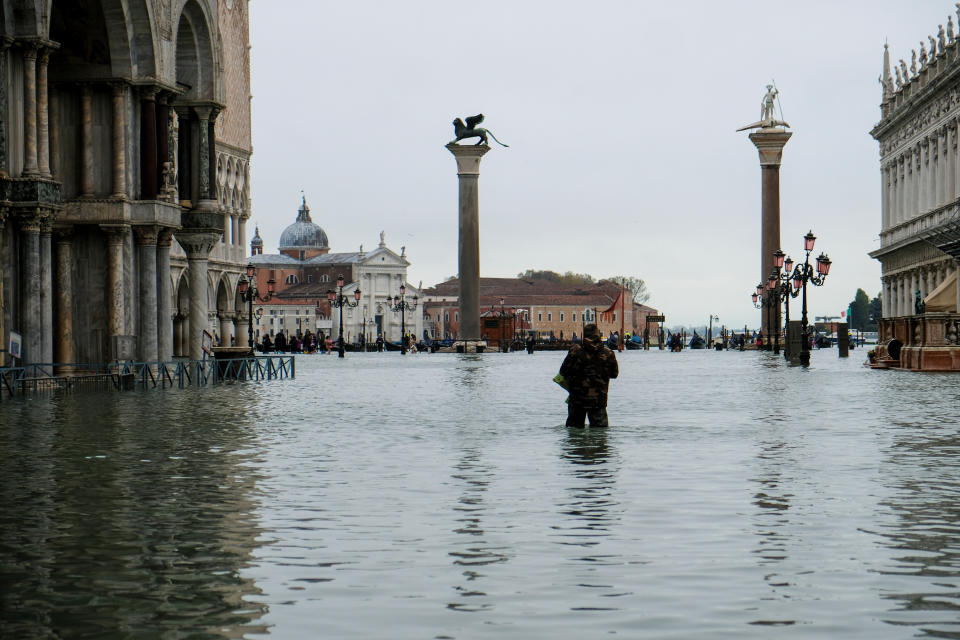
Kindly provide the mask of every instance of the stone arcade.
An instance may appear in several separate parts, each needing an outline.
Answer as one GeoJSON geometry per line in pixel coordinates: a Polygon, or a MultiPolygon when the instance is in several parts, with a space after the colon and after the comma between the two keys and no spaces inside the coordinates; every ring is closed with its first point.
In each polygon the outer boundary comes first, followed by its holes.
{"type": "Polygon", "coordinates": [[[23,335],[23,363],[101,362],[117,358],[154,361],[180,356],[200,359],[203,329],[247,342],[235,288],[244,264],[245,223],[249,216],[250,104],[248,2],[244,0],[23,0],[0,3],[0,334],[5,347],[11,330],[23,335]]]}

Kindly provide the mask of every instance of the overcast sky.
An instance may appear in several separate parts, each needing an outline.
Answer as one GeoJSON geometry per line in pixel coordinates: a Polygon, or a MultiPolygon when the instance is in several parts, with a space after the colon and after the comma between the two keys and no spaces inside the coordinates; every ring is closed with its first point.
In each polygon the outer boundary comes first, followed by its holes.
{"type": "Polygon", "coordinates": [[[758,120],[765,85],[774,79],[781,92],[782,115],[795,133],[785,149],[781,173],[781,247],[795,259],[802,259],[802,236],[811,228],[834,263],[826,285],[808,292],[811,315],[839,315],[861,287],[873,297],[880,291],[880,265],[866,254],[879,247],[880,201],[878,146],[868,132],[878,122],[883,45],[888,39],[894,64],[956,13],[952,1],[656,2],[487,0],[483,2],[252,0],[251,13],[254,153],[252,163],[253,221],[259,225],[267,252],[275,252],[281,231],[294,220],[303,189],[315,221],[328,233],[332,252],[375,248],[380,230],[393,250],[406,246],[410,282],[431,286],[457,273],[457,181],[455,160],[443,146],[453,138],[452,119],[483,112],[486,126],[510,148],[495,147],[482,159],[480,182],[481,275],[511,277],[528,268],[643,277],[652,294],[649,304],[667,315],[667,325],[703,323],[711,312],[729,326],[758,325],[759,315],[748,298],[760,278],[760,172],[757,151],[740,127],[758,120]]]}

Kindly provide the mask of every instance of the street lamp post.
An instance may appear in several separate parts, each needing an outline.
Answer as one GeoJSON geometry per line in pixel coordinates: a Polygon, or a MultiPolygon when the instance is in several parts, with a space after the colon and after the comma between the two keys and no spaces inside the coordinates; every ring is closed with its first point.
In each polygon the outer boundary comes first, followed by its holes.
{"type": "Polygon", "coordinates": [[[804,237],[805,244],[804,249],[806,253],[804,263],[797,266],[794,272],[794,286],[802,289],[802,305],[801,332],[803,341],[800,354],[801,364],[808,365],[810,361],[807,310],[807,281],[816,286],[822,286],[832,264],[828,256],[822,252],[816,259],[816,273],[808,261],[816,239],[811,230],[804,237]]]}
{"type": "Polygon", "coordinates": [[[412,310],[417,308],[418,298],[417,294],[413,298],[413,303],[406,301],[405,296],[406,289],[405,285],[401,285],[399,289],[400,295],[393,298],[393,305],[390,307],[393,312],[400,312],[401,316],[401,354],[406,355],[409,343],[405,328],[405,310],[409,309],[412,310]]]}
{"type": "Polygon", "coordinates": [[[790,359],[792,355],[789,340],[790,312],[789,313],[790,299],[799,296],[799,281],[794,279],[794,275],[792,273],[794,262],[779,249],[774,253],[774,263],[778,295],[778,299],[783,299],[785,306],[785,320],[784,325],[787,329],[788,341],[785,347],[784,352],[785,358],[790,359]],[[790,286],[792,281],[795,286],[790,286]]]}
{"type": "Polygon", "coordinates": [[[344,278],[342,274],[338,276],[337,282],[338,292],[331,290],[327,290],[327,298],[332,306],[340,309],[339,316],[338,358],[344,358],[344,351],[345,353],[343,334],[343,307],[356,307],[359,303],[361,296],[361,292],[358,287],[353,294],[354,300],[351,302],[348,297],[343,294],[344,278]]]}
{"type": "MultiPolygon", "coordinates": [[[[264,298],[259,295],[256,278],[255,279],[256,270],[252,263],[248,263],[246,267],[246,275],[241,275],[238,284],[238,288],[241,299],[248,303],[248,341],[252,354],[255,346],[253,324],[253,304],[255,300],[266,303],[273,297],[275,282],[274,278],[270,278],[267,283],[267,294],[264,298]]],[[[262,308],[258,314],[258,320],[262,313],[262,308]]]]}
{"type": "Polygon", "coordinates": [[[712,325],[714,320],[719,321],[719,317],[714,314],[708,315],[708,334],[707,345],[708,349],[712,347],[712,325]]]}

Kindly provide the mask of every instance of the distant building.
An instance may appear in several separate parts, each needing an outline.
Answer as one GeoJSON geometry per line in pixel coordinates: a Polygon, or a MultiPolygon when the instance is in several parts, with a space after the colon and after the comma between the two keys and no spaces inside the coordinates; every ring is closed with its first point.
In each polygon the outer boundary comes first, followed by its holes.
{"type": "MultiPolygon", "coordinates": [[[[419,289],[407,282],[408,261],[403,246],[399,255],[387,247],[382,232],[377,248],[367,253],[361,244],[359,252],[331,253],[327,233],[313,221],[304,197],[295,222],[282,231],[277,254],[265,254],[258,228],[251,242],[250,262],[257,270],[257,284],[262,295],[266,293],[268,280],[274,279],[275,296],[266,303],[255,302],[255,339],[261,341],[264,334],[275,335],[281,331],[287,336],[302,335],[308,329],[314,333],[321,331],[327,336],[338,336],[341,309],[330,306],[327,296],[329,290],[337,291],[337,280],[342,275],[344,279],[343,293],[353,302],[355,289],[360,289],[361,297],[357,307],[343,307],[343,326],[345,342],[357,342],[362,334],[369,342],[381,335],[388,341],[399,341],[401,337],[401,313],[391,311],[393,297],[399,295],[400,287],[405,285],[407,302],[412,304],[414,296],[419,296],[419,289]]],[[[419,334],[422,330],[421,309],[404,312],[406,332],[419,334]]]]}
{"type": "MultiPolygon", "coordinates": [[[[630,292],[609,281],[601,281],[592,285],[573,286],[542,280],[530,280],[514,278],[480,278],[481,329],[483,338],[495,342],[505,333],[500,318],[505,318],[516,335],[524,336],[530,333],[543,338],[553,337],[567,339],[581,335],[584,324],[595,322],[604,335],[620,331],[643,334],[647,315],[657,315],[657,310],[634,302],[630,292]]],[[[459,280],[454,278],[423,291],[424,299],[424,326],[432,338],[457,338],[460,325],[460,313],[458,304],[459,280]]],[[[659,325],[653,322],[649,325],[650,335],[655,338],[659,325]]]]}

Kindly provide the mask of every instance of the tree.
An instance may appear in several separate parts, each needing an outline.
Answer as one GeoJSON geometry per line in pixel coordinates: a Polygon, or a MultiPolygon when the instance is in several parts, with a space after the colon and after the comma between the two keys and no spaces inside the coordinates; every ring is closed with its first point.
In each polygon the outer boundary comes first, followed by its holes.
{"type": "Polygon", "coordinates": [[[529,269],[518,274],[518,278],[529,280],[536,280],[552,282],[573,286],[578,286],[594,284],[595,280],[591,275],[585,273],[581,274],[568,271],[563,274],[550,270],[538,270],[529,269]]]}
{"type": "Polygon", "coordinates": [[[870,301],[870,318],[866,331],[877,331],[879,321],[882,317],[882,292],[870,301]]]}
{"type": "Polygon", "coordinates": [[[849,316],[847,319],[850,328],[857,329],[861,331],[868,331],[867,327],[870,322],[870,299],[867,293],[862,289],[858,289],[853,300],[849,305],[849,316]]]}
{"type": "Polygon", "coordinates": [[[651,295],[643,278],[622,276],[614,276],[606,279],[616,284],[621,285],[630,291],[635,302],[642,304],[649,300],[651,295]]]}

